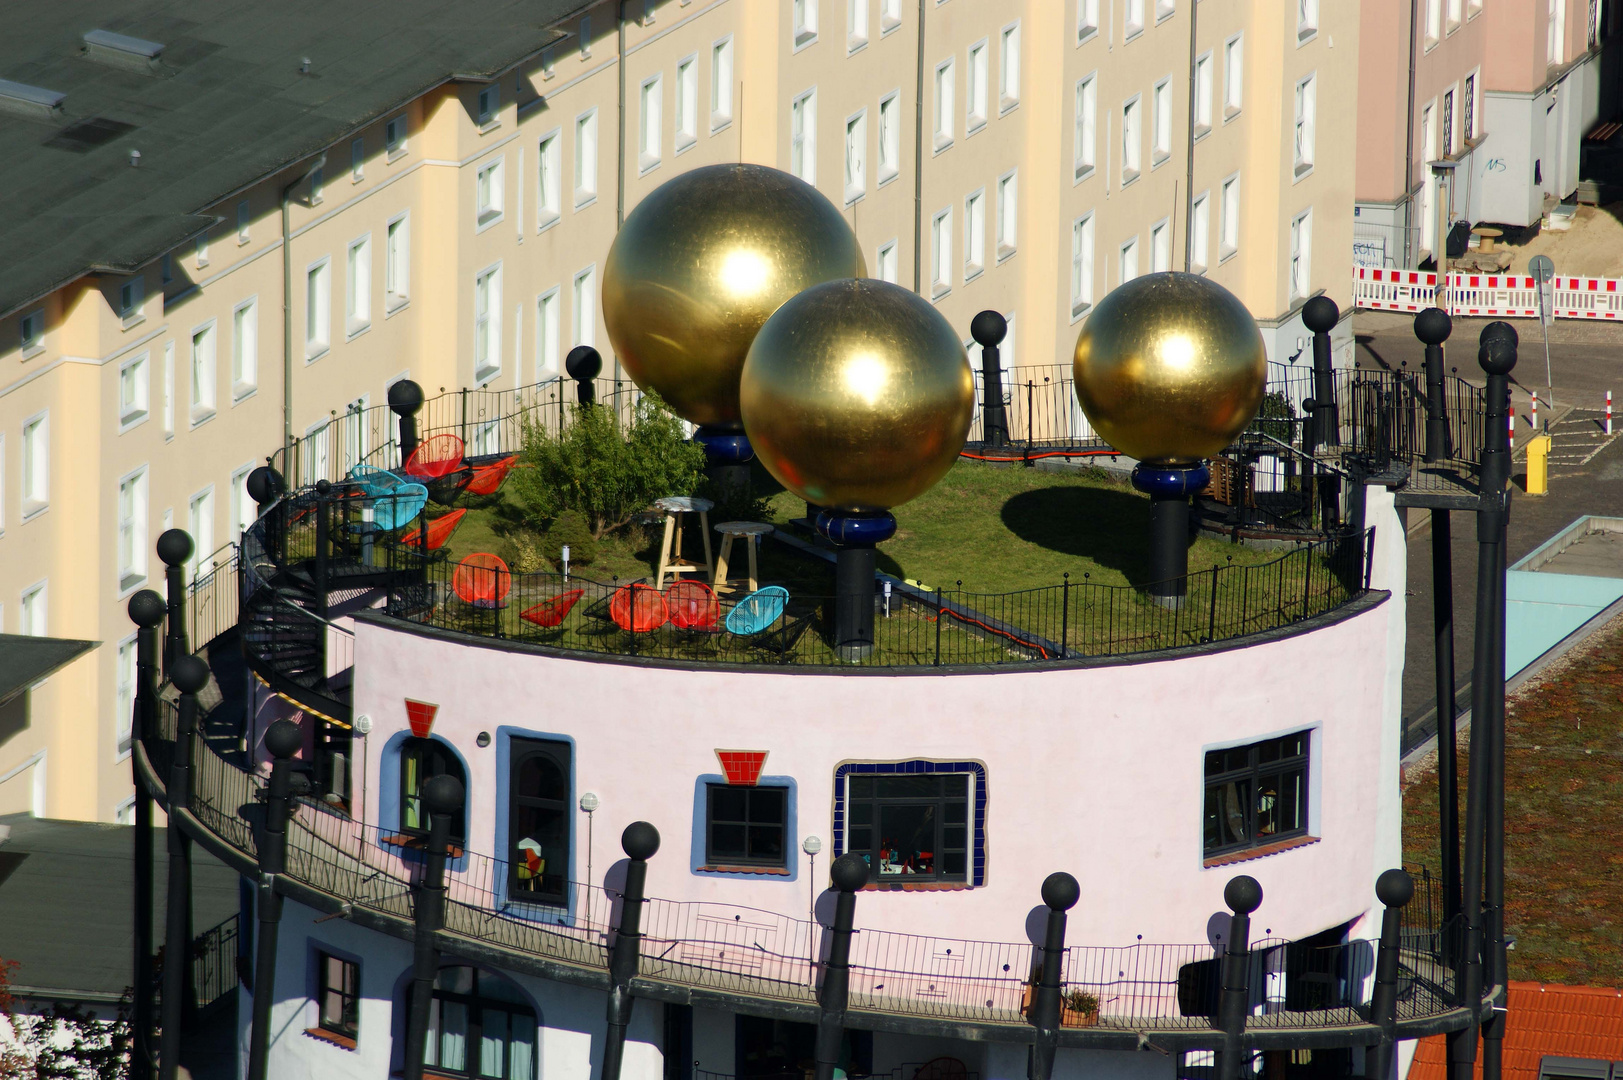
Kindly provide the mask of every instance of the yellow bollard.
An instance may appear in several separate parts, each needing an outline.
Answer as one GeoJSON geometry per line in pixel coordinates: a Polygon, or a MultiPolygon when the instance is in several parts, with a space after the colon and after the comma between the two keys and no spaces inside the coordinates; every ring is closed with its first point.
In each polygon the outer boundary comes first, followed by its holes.
{"type": "Polygon", "coordinates": [[[1527,456],[1526,491],[1527,495],[1545,495],[1548,491],[1548,457],[1552,441],[1549,435],[1540,435],[1530,439],[1526,444],[1527,456]]]}

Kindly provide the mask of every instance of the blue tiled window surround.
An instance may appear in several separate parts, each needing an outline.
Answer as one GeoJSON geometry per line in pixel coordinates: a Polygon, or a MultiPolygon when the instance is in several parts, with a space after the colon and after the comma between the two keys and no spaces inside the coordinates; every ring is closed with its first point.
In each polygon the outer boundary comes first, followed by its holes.
{"type": "Polygon", "coordinates": [[[985,826],[987,797],[986,782],[986,769],[983,763],[974,761],[940,761],[915,759],[895,762],[848,762],[837,765],[834,776],[833,837],[832,859],[846,852],[846,776],[855,773],[880,774],[936,773],[971,774],[973,788],[970,887],[980,887],[985,885],[986,857],[986,841],[985,826]]]}

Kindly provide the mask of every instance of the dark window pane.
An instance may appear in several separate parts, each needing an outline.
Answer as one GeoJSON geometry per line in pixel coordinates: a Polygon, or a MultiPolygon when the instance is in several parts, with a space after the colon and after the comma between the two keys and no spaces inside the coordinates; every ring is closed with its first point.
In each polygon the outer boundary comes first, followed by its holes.
{"type": "Polygon", "coordinates": [[[1207,796],[1207,813],[1215,828],[1217,838],[1215,846],[1222,847],[1247,841],[1249,837],[1245,812],[1250,802],[1251,783],[1247,778],[1236,781],[1210,786],[1207,796]]]}
{"type": "Polygon", "coordinates": [[[549,756],[533,753],[522,762],[517,794],[522,797],[558,800],[566,800],[568,791],[567,780],[561,767],[549,756]]]}
{"type": "Polygon", "coordinates": [[[716,824],[711,827],[710,840],[710,858],[719,860],[730,859],[739,859],[747,857],[746,844],[746,827],[741,824],[716,824]]]}
{"type": "Polygon", "coordinates": [[[940,779],[937,775],[915,775],[889,776],[877,778],[877,796],[881,798],[909,798],[932,797],[940,794],[940,779]]]}
{"type": "Polygon", "coordinates": [[[1272,740],[1261,744],[1258,749],[1259,763],[1265,763],[1277,760],[1284,751],[1284,740],[1272,740]]]}
{"type": "Polygon", "coordinates": [[[967,854],[963,852],[946,852],[941,855],[940,866],[940,872],[943,876],[952,877],[961,877],[965,875],[967,854]]]}
{"type": "Polygon", "coordinates": [[[759,859],[781,859],[783,854],[783,828],[777,825],[751,825],[749,829],[750,856],[759,859]]]}
{"type": "Polygon", "coordinates": [[[928,873],[932,870],[935,845],[936,811],[935,804],[882,805],[880,814],[881,852],[881,876],[928,873]]]}
{"type": "Polygon", "coordinates": [[[944,826],[942,830],[941,846],[944,850],[959,849],[965,849],[967,832],[964,826],[944,826]]]}
{"type": "Polygon", "coordinates": [[[868,827],[855,827],[851,829],[850,836],[849,850],[863,852],[871,850],[873,846],[872,829],[868,827]]]}
{"type": "Polygon", "coordinates": [[[711,815],[714,820],[740,822],[747,821],[748,789],[730,786],[714,785],[711,789],[711,815]]]}
{"type": "Polygon", "coordinates": [[[874,788],[874,778],[870,775],[860,775],[852,774],[847,777],[849,798],[855,799],[872,797],[874,788]]]}
{"type": "Polygon", "coordinates": [[[1278,823],[1280,832],[1300,831],[1306,827],[1306,794],[1305,771],[1298,769],[1283,774],[1280,778],[1277,807],[1278,823]]]}
{"type": "Polygon", "coordinates": [[[856,802],[851,805],[849,813],[851,824],[856,825],[872,825],[873,804],[868,802],[856,802]]]}
{"type": "Polygon", "coordinates": [[[967,802],[959,798],[949,798],[943,805],[943,820],[948,823],[963,824],[967,819],[967,802]]]}
{"type": "Polygon", "coordinates": [[[750,793],[750,821],[756,823],[783,823],[785,819],[784,814],[786,799],[786,790],[781,788],[757,788],[750,793]]]}

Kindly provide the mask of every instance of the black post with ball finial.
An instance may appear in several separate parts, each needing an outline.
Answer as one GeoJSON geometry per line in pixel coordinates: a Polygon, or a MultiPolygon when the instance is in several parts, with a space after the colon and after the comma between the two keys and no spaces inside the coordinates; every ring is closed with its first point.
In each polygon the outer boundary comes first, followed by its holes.
{"type": "Polygon", "coordinates": [[[1190,513],[1190,498],[1206,487],[1211,475],[1204,462],[1171,464],[1140,462],[1131,473],[1132,486],[1151,497],[1151,522],[1149,582],[1146,588],[1152,599],[1163,607],[1183,607],[1187,590],[1190,513]]]}
{"type": "Polygon", "coordinates": [[[1250,959],[1249,938],[1250,916],[1261,904],[1264,895],[1260,883],[1248,875],[1240,875],[1230,880],[1224,888],[1224,901],[1232,910],[1222,971],[1222,986],[1218,1007],[1217,1026],[1223,1034],[1223,1045],[1218,1054],[1217,1080],[1238,1080],[1242,1072],[1242,1039],[1249,1008],[1249,979],[1250,959]]]}
{"type": "MultiPolygon", "coordinates": [[[[1312,333],[1314,392],[1311,420],[1314,447],[1321,449],[1339,446],[1339,406],[1336,400],[1333,366],[1333,350],[1330,334],[1339,321],[1339,307],[1329,297],[1321,295],[1307,300],[1302,309],[1303,323],[1312,333]]],[[[1339,526],[1341,519],[1341,477],[1334,472],[1319,467],[1316,483],[1319,496],[1321,526],[1327,535],[1339,526]]]]}
{"type": "Polygon", "coordinates": [[[429,778],[422,784],[422,800],[429,814],[429,832],[421,877],[414,902],[413,961],[413,980],[408,999],[404,1070],[405,1080],[423,1080],[433,987],[439,964],[438,934],[443,929],[446,897],[445,868],[451,840],[451,823],[464,804],[466,794],[462,783],[454,777],[441,774],[429,778]]]}
{"type": "Polygon", "coordinates": [[[602,371],[602,360],[598,351],[590,345],[578,345],[571,349],[565,360],[565,370],[569,377],[576,381],[577,403],[582,406],[589,406],[596,403],[596,389],[593,381],[602,371]]]}
{"type": "Polygon", "coordinates": [[[848,852],[833,861],[830,866],[830,881],[836,891],[834,918],[829,931],[829,951],[823,966],[823,977],[818,997],[820,1010],[815,1041],[815,1080],[833,1080],[843,1044],[849,993],[851,939],[854,933],[855,894],[868,882],[869,868],[868,861],[856,853],[848,852]]]}
{"type": "Polygon", "coordinates": [[[853,513],[824,509],[819,512],[816,521],[817,532],[836,547],[835,595],[833,635],[834,651],[841,660],[855,662],[867,659],[873,652],[875,640],[874,625],[876,557],[876,545],[892,537],[896,530],[896,518],[888,511],[853,513]]]}
{"type": "Polygon", "coordinates": [[[1042,959],[1029,1017],[1036,1033],[1028,1059],[1028,1080],[1048,1080],[1052,1077],[1063,1013],[1061,968],[1065,951],[1067,913],[1080,899],[1080,885],[1069,873],[1057,872],[1046,877],[1041,887],[1041,896],[1047,909],[1042,959]]]}
{"type": "Polygon", "coordinates": [[[416,450],[419,442],[416,420],[416,415],[424,401],[424,394],[420,385],[409,379],[401,379],[388,387],[387,402],[390,409],[398,417],[400,462],[402,468],[416,450]]]}
{"type": "Polygon", "coordinates": [[[286,826],[296,807],[292,798],[309,791],[309,777],[297,771],[294,757],[303,746],[303,735],[298,725],[288,720],[276,720],[266,732],[264,743],[272,758],[263,826],[260,831],[258,847],[259,878],[256,893],[258,933],[252,989],[253,999],[248,1080],[266,1080],[268,1057],[282,898],[276,890],[276,880],[286,869],[286,826]]]}
{"type": "Polygon", "coordinates": [[[176,820],[181,812],[190,811],[191,755],[197,724],[198,694],[207,684],[211,675],[207,663],[195,655],[181,655],[170,665],[170,680],[180,693],[174,755],[166,788],[170,821],[167,828],[168,870],[159,1063],[159,1080],[176,1080],[183,1025],[189,1003],[195,1002],[192,980],[191,945],[192,941],[191,844],[176,820]]]}
{"type": "Polygon", "coordinates": [[[160,535],[156,545],[157,553],[166,566],[167,624],[162,668],[166,676],[170,673],[175,661],[190,652],[185,621],[185,600],[186,594],[185,565],[195,551],[192,537],[182,529],[169,529],[160,535]]]}
{"type": "Polygon", "coordinates": [[[981,347],[983,393],[982,412],[982,441],[986,447],[1002,447],[1009,443],[1007,415],[1003,392],[1001,363],[999,346],[1007,332],[1007,320],[995,310],[985,310],[974,316],[971,325],[971,336],[981,347]]]}
{"type": "MultiPolygon", "coordinates": [[[[151,1080],[155,1053],[150,1041],[155,1030],[153,940],[154,888],[153,799],[140,777],[136,754],[130,755],[135,774],[133,898],[134,947],[131,1066],[131,1080],[151,1080]]],[[[131,742],[144,741],[153,730],[158,699],[158,673],[160,665],[159,627],[165,618],[166,606],[162,596],[150,589],[142,589],[131,597],[126,608],[131,619],[138,627],[135,699],[131,721],[131,742]]]]}
{"type": "Polygon", "coordinates": [[[1379,1044],[1371,1050],[1375,1059],[1366,1071],[1369,1080],[1391,1080],[1395,1065],[1397,984],[1400,964],[1402,910],[1414,895],[1413,879],[1401,868],[1385,870],[1376,881],[1375,891],[1383,910],[1369,1020],[1381,1028],[1382,1036],[1379,1044]]]}
{"type": "Polygon", "coordinates": [[[282,514],[267,517],[271,506],[285,491],[285,481],[281,474],[267,465],[258,467],[251,471],[245,481],[246,490],[257,506],[257,517],[264,519],[263,541],[266,555],[278,561],[282,558],[282,514]]]}
{"type": "Polygon", "coordinates": [[[646,902],[645,893],[647,862],[659,849],[660,837],[657,828],[647,821],[634,821],[624,830],[621,841],[622,849],[628,858],[625,881],[622,892],[620,920],[609,956],[610,986],[607,1005],[607,1030],[601,1064],[600,1080],[620,1080],[625,1040],[634,1006],[631,984],[637,975],[640,955],[642,905],[646,902]]]}

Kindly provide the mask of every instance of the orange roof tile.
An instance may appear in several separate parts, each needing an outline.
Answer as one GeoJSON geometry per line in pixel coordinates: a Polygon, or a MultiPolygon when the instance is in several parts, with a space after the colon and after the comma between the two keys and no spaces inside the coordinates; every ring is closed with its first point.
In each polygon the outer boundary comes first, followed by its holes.
{"type": "MultiPolygon", "coordinates": [[[[1623,993],[1616,988],[1571,986],[1512,981],[1508,988],[1508,1012],[1503,1061],[1503,1080],[1538,1080],[1541,1059],[1548,1056],[1623,1062],[1623,993]]],[[[1445,1036],[1436,1036],[1420,1040],[1407,1080],[1447,1080],[1445,1036]]],[[[1474,1076],[1483,1076],[1479,1051],[1474,1076]]]]}

